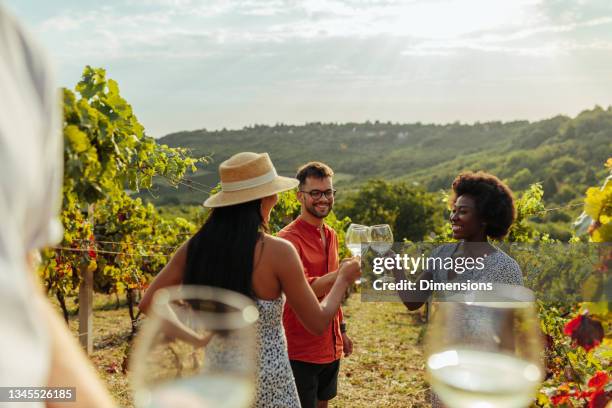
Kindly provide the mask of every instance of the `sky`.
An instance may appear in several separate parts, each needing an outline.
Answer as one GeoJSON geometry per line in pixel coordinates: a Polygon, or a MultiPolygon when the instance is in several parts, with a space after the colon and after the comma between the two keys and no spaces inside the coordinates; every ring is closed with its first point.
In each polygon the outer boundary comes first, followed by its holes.
{"type": "Polygon", "coordinates": [[[29,27],[46,47],[54,63],[59,85],[74,88],[86,64],[107,69],[107,75],[115,80],[149,135],[157,137],[180,130],[240,128],[254,124],[381,121],[437,123],[527,119],[538,120],[561,114],[573,116],[596,105],[606,107],[612,104],[612,2],[608,0],[587,1],[575,0],[119,0],[0,0],[29,27]]]}

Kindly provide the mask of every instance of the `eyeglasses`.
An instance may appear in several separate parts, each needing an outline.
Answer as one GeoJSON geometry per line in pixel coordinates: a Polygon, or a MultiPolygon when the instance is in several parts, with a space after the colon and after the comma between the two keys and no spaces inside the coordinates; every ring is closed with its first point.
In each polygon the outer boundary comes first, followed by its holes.
{"type": "Polygon", "coordinates": [[[336,190],[335,190],[330,189],[325,191],[315,190],[307,191],[299,190],[302,192],[308,194],[312,197],[312,199],[316,200],[320,199],[324,194],[327,199],[332,199],[335,195],[336,194],[336,190]]]}

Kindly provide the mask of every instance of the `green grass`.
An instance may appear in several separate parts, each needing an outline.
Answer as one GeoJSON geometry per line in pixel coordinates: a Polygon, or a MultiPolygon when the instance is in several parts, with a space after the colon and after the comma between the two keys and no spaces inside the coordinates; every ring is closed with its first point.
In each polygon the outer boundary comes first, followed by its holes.
{"type": "MultiPolygon", "coordinates": [[[[124,302],[117,303],[115,297],[95,294],[94,299],[93,328],[94,343],[93,352],[90,356],[92,362],[118,404],[122,407],[133,407],[127,376],[121,372],[131,328],[128,309],[124,302]]],[[[70,313],[69,326],[75,337],[78,337],[78,315],[76,311],[75,298],[69,298],[66,303],[70,313]]],[[[57,305],[58,313],[62,313],[54,298],[52,300],[57,305]]]]}
{"type": "MultiPolygon", "coordinates": [[[[331,407],[371,408],[378,407],[429,407],[428,387],[424,380],[423,352],[418,340],[423,326],[417,313],[408,313],[402,304],[394,303],[362,303],[359,294],[352,294],[344,308],[349,334],[354,342],[354,354],[342,361],[339,379],[339,395],[330,403],[331,407]]],[[[90,358],[115,399],[123,407],[132,407],[131,393],[126,375],[121,371],[130,332],[130,321],[125,303],[117,303],[114,296],[96,295],[94,301],[94,351],[90,358]]],[[[76,337],[78,327],[78,316],[72,312],[69,326],[76,337]]],[[[68,309],[74,309],[74,300],[68,299],[68,309]]]]}
{"type": "Polygon", "coordinates": [[[349,335],[354,341],[354,352],[350,357],[343,359],[339,379],[339,395],[330,405],[334,407],[368,408],[379,407],[420,407],[429,406],[428,387],[424,380],[424,361],[422,347],[417,343],[422,326],[418,313],[408,313],[404,306],[398,303],[362,303],[358,295],[352,295],[344,309],[349,335]]]}

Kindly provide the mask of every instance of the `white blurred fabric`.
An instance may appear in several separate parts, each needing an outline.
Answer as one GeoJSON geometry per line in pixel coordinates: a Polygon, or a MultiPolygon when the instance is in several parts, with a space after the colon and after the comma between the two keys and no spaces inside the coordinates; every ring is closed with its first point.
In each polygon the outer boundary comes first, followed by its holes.
{"type": "MultiPolygon", "coordinates": [[[[27,252],[58,242],[62,235],[62,229],[57,217],[61,203],[62,163],[62,141],[59,126],[59,94],[53,83],[46,58],[21,26],[0,4],[0,386],[42,386],[46,384],[50,363],[49,342],[44,319],[35,311],[32,286],[26,261],[27,252]]],[[[18,403],[20,407],[43,406],[35,403],[18,403]]],[[[9,406],[0,402],[0,407],[9,406]]]]}

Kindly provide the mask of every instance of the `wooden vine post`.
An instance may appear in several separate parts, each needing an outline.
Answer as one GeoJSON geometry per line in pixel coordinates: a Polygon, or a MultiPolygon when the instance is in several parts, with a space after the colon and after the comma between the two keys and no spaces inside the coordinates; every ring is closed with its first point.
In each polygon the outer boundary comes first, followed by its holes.
{"type": "MultiPolygon", "coordinates": [[[[86,265],[82,265],[80,272],[81,279],[79,289],[79,341],[88,356],[93,352],[93,270],[86,265]]],[[[88,218],[93,232],[94,210],[94,204],[90,204],[88,207],[88,218]]]]}

